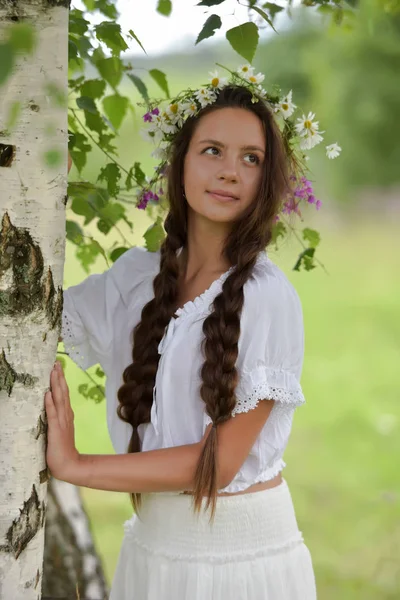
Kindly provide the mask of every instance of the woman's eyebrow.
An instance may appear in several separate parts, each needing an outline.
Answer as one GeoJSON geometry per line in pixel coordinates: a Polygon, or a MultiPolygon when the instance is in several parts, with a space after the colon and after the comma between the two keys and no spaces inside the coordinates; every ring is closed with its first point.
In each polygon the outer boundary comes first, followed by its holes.
{"type": "MultiPolygon", "coordinates": [[[[216,140],[210,139],[205,139],[198,142],[200,144],[208,143],[223,148],[224,144],[216,140]]],[[[261,153],[265,154],[265,152],[262,148],[258,146],[248,145],[249,146],[245,146],[241,147],[241,150],[249,150],[263,152],[261,153]]]]}

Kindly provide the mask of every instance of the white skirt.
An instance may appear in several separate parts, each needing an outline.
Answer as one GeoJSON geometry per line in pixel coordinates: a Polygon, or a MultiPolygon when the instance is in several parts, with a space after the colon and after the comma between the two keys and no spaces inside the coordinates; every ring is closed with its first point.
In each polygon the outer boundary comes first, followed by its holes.
{"type": "Polygon", "coordinates": [[[140,518],[135,515],[123,524],[125,533],[111,589],[109,600],[316,600],[316,588],[311,556],[298,527],[291,496],[286,480],[279,485],[266,490],[240,495],[218,497],[214,525],[209,525],[209,512],[194,516],[191,494],[167,493],[144,494],[140,518]]]}

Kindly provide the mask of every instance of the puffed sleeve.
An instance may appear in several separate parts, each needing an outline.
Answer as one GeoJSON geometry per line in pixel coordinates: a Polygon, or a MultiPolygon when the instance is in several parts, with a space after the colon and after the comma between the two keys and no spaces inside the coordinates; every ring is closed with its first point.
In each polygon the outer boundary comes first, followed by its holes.
{"type": "Polygon", "coordinates": [[[66,353],[84,370],[98,363],[106,370],[113,351],[113,333],[116,327],[116,320],[125,318],[127,307],[133,295],[140,294],[140,284],[147,278],[155,276],[159,263],[158,253],[150,253],[139,247],[133,247],[120,256],[105,273],[90,275],[79,284],[68,288],[64,292],[64,301],[62,319],[62,335],[66,353]]]}
{"type": "Polygon", "coordinates": [[[300,383],[304,353],[304,333],[302,308],[298,294],[283,272],[274,263],[270,262],[260,269],[250,281],[246,282],[244,290],[245,301],[241,319],[241,332],[239,340],[239,353],[237,363],[239,381],[236,391],[237,404],[234,410],[234,414],[248,411],[256,407],[260,400],[269,399],[297,407],[305,402],[300,383]]]}

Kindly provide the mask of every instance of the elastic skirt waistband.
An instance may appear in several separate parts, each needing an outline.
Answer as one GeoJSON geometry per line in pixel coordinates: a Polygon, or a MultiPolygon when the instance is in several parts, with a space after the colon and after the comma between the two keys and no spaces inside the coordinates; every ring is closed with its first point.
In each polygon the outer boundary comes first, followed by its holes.
{"type": "MultiPolygon", "coordinates": [[[[286,551],[293,546],[303,543],[303,533],[299,531],[289,487],[284,478],[278,486],[261,491],[246,494],[218,497],[214,522],[210,524],[210,512],[203,509],[200,514],[194,514],[192,495],[176,494],[144,494],[139,516],[135,515],[124,523],[125,539],[155,554],[163,555],[170,558],[211,562],[223,562],[229,560],[245,560],[286,551]]],[[[207,499],[203,498],[203,507],[207,499]]]]}

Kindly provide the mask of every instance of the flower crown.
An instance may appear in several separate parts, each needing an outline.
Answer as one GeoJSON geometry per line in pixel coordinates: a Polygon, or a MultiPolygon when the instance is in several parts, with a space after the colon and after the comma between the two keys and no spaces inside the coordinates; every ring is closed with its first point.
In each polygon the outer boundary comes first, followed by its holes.
{"type": "MultiPolygon", "coordinates": [[[[312,111],[297,118],[297,123],[291,118],[297,107],[292,101],[292,89],[283,98],[280,88],[276,85],[269,93],[261,86],[265,76],[261,73],[255,74],[254,69],[250,64],[241,65],[234,71],[216,63],[229,73],[229,77],[221,77],[217,71],[210,72],[210,79],[208,83],[196,90],[186,89],[169,101],[151,100],[147,103],[147,111],[143,117],[146,127],[140,132],[144,139],[153,143],[156,147],[151,156],[160,160],[160,164],[156,167],[154,176],[146,182],[139,194],[137,208],[145,209],[148,204],[157,204],[163,195],[162,180],[165,175],[168,162],[169,148],[188,117],[195,117],[202,109],[216,101],[219,90],[229,85],[239,85],[248,89],[252,94],[252,103],[263,100],[277,116],[278,125],[285,143],[285,147],[290,154],[293,163],[298,168],[289,177],[294,182],[293,189],[283,204],[282,213],[287,214],[294,212],[301,216],[299,205],[302,200],[315,205],[318,211],[322,203],[314,197],[311,181],[305,176],[307,170],[305,164],[308,159],[306,152],[321,142],[325,131],[319,131],[319,122],[314,120],[316,115],[312,111]]],[[[342,152],[340,147],[336,142],[326,146],[326,154],[329,159],[335,159],[342,152]]]]}

